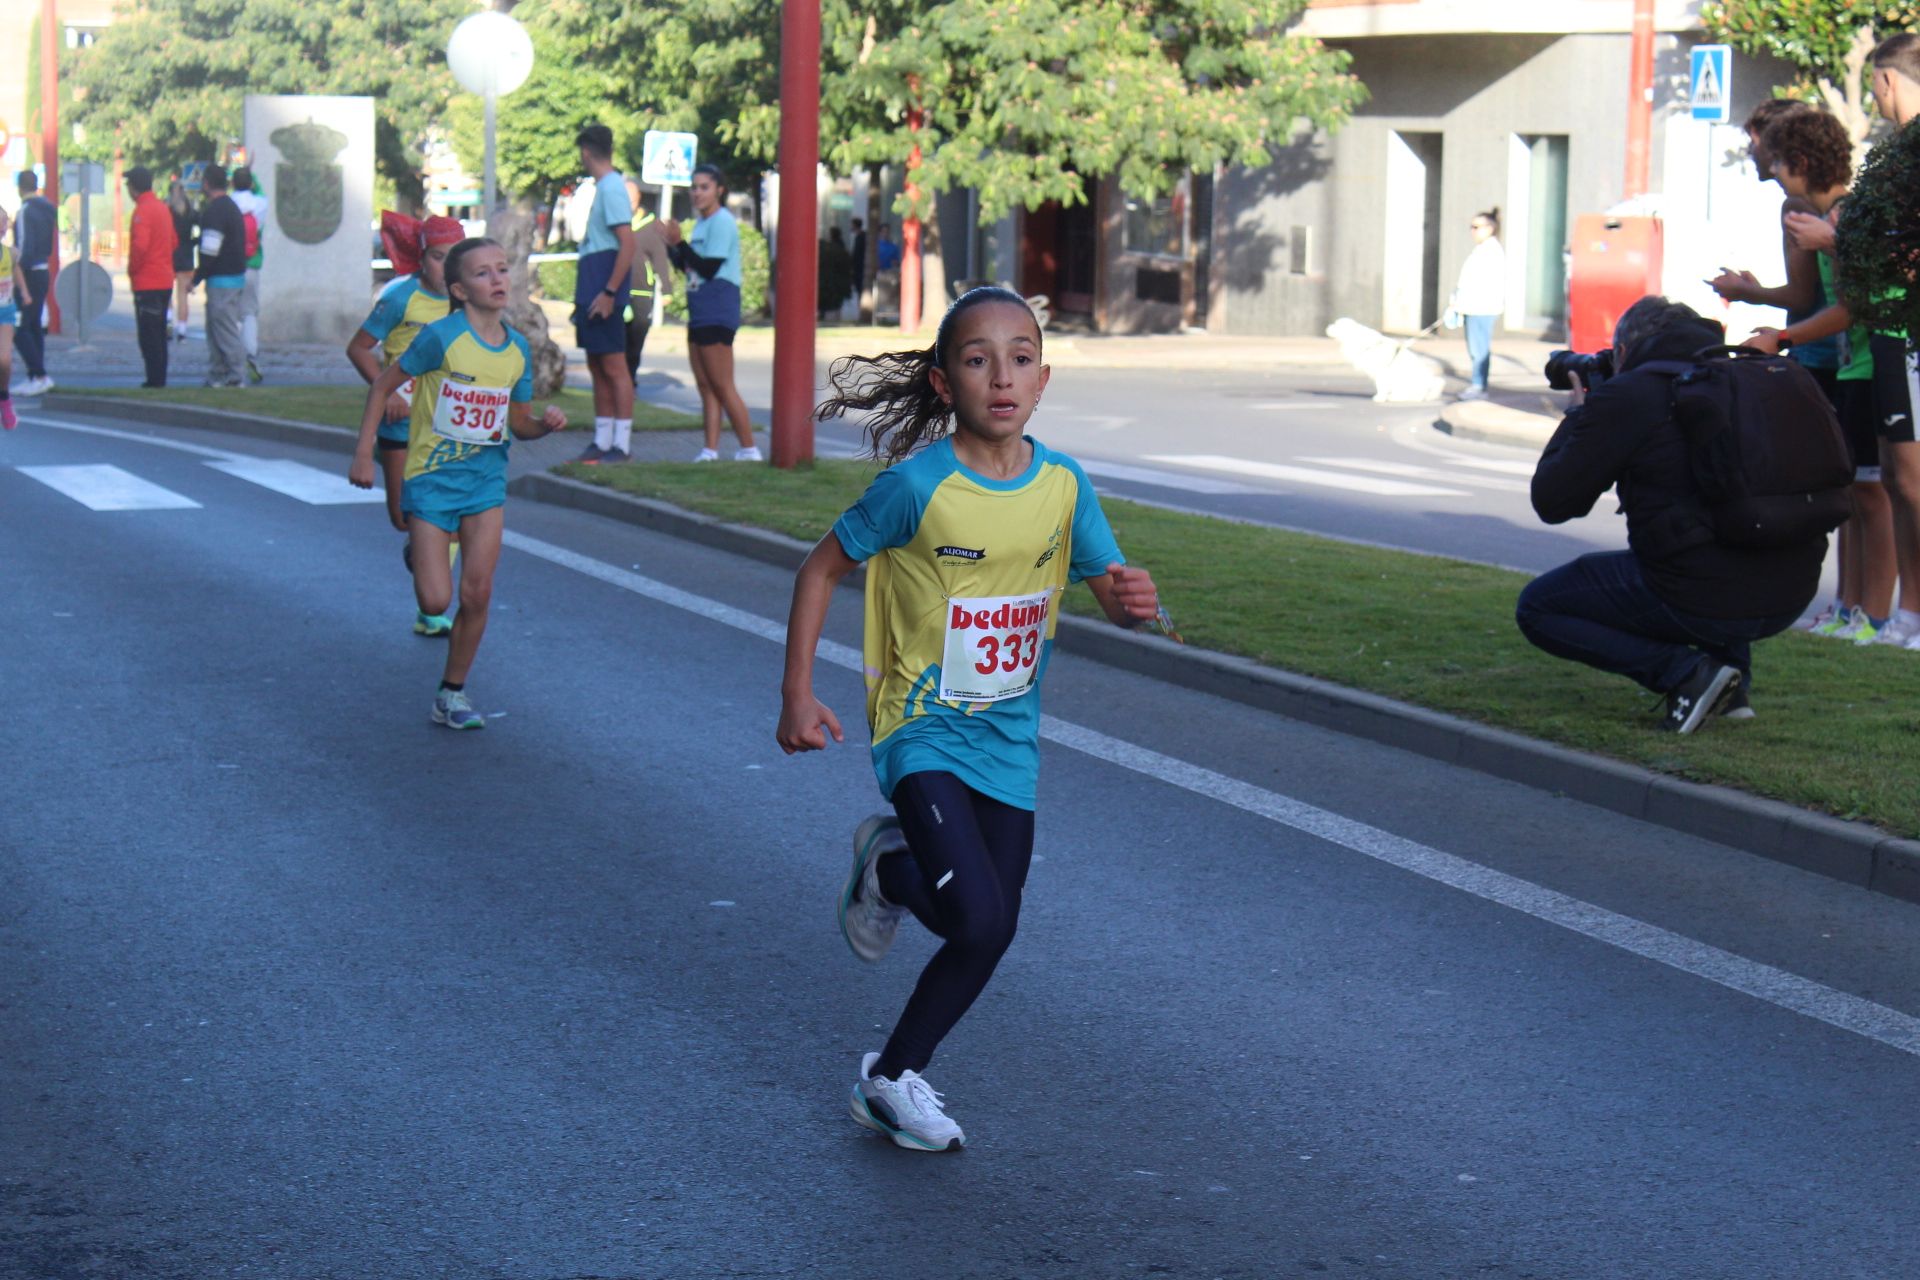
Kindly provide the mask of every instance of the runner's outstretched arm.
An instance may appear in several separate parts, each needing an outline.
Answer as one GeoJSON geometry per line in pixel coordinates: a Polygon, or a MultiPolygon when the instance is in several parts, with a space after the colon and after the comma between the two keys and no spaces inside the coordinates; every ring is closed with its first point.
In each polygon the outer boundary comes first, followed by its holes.
{"type": "Polygon", "coordinates": [[[370,384],[359,433],[349,472],[350,483],[359,488],[371,488],[375,480],[374,447],[379,426],[385,415],[388,401],[408,379],[409,375],[396,364],[384,370],[370,384]]]}
{"type": "Polygon", "coordinates": [[[832,531],[820,540],[797,573],[787,632],[785,673],[782,684],[782,709],[775,737],[785,753],[824,749],[828,732],[837,743],[845,739],[836,715],[815,697],[811,681],[814,657],[835,586],[859,565],[849,557],[832,531]]]}

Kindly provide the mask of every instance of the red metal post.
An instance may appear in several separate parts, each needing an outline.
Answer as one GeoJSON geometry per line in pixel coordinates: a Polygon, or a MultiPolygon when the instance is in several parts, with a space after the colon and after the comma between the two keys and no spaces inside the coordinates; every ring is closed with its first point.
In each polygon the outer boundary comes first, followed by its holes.
{"type": "Polygon", "coordinates": [[[773,374],[772,465],[789,469],[814,457],[815,324],[817,315],[819,106],[820,102],[820,0],[783,0],[781,64],[781,121],[777,160],[780,183],[775,273],[775,332],[773,374]]]}
{"type": "MultiPolygon", "coordinates": [[[[40,25],[42,158],[45,175],[43,194],[57,208],[60,203],[60,165],[58,139],[58,56],[60,33],[55,0],[42,0],[40,25]]],[[[61,332],[60,315],[53,288],[59,269],[59,241],[56,235],[49,260],[48,291],[46,302],[46,330],[56,336],[61,332]]]]}
{"type": "Polygon", "coordinates": [[[1654,60],[1654,20],[1655,0],[1635,0],[1630,57],[1630,89],[1624,195],[1628,200],[1648,192],[1650,182],[1654,60]]]}
{"type": "MultiPolygon", "coordinates": [[[[922,308],[922,256],[921,252],[922,226],[918,216],[908,216],[902,226],[900,278],[900,325],[902,333],[913,334],[920,328],[922,308]]],[[[908,129],[916,138],[906,163],[905,195],[910,202],[916,200],[919,190],[916,178],[922,163],[922,153],[917,138],[923,123],[923,110],[917,104],[908,110],[908,129]]],[[[917,96],[919,88],[918,77],[909,77],[909,91],[917,96]]]]}

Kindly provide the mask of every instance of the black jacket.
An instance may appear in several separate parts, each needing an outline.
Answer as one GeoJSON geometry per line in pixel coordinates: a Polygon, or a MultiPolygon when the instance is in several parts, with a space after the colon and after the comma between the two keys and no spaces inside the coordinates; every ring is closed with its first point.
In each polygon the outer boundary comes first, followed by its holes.
{"type": "Polygon", "coordinates": [[[1564,418],[1539,460],[1531,485],[1533,506],[1541,519],[1553,525],[1586,515],[1606,490],[1617,485],[1628,526],[1628,542],[1651,589],[1678,612],[1716,619],[1762,618],[1801,611],[1816,593],[1827,547],[1824,535],[1786,549],[1754,550],[1723,547],[1715,539],[1690,471],[1687,446],[1670,417],[1671,377],[1636,369],[1650,360],[1689,360],[1697,350],[1724,341],[1716,329],[1701,327],[1653,335],[1628,352],[1623,373],[1601,384],[1564,418]]]}
{"type": "Polygon", "coordinates": [[[243,215],[231,196],[223,193],[206,204],[200,214],[201,246],[198,266],[192,279],[195,286],[211,277],[243,276],[247,268],[246,234],[243,215]],[[218,231],[222,238],[218,253],[210,258],[205,250],[205,241],[208,231],[218,231]]]}
{"type": "Polygon", "coordinates": [[[15,224],[15,241],[17,261],[23,270],[41,270],[48,266],[58,234],[58,215],[52,203],[38,194],[23,199],[15,224]]]}

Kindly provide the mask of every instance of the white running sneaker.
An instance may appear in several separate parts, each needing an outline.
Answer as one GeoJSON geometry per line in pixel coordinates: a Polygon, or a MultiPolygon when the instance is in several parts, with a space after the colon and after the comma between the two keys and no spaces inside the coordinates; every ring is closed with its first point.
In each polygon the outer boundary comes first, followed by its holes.
{"type": "Polygon", "coordinates": [[[1885,626],[1880,628],[1875,639],[1876,643],[1895,646],[1916,647],[1913,642],[1920,638],[1920,627],[1905,621],[1897,614],[1885,626]]]}
{"type": "Polygon", "coordinates": [[[959,1151],[966,1142],[961,1128],[944,1114],[942,1098],[917,1072],[904,1071],[897,1082],[870,1074],[880,1055],[867,1052],[861,1061],[860,1078],[852,1090],[850,1113],[857,1122],[890,1138],[897,1146],[918,1151],[959,1151]]]}
{"type": "Polygon", "coordinates": [[[757,445],[749,445],[736,450],[733,456],[733,460],[739,462],[756,462],[763,461],[763,456],[757,445]]]}
{"type": "Polygon", "coordinates": [[[1795,624],[1793,629],[1809,632],[1814,632],[1834,621],[1838,615],[1834,604],[1830,603],[1816,614],[1795,624]]]}
{"type": "Polygon", "coordinates": [[[876,868],[882,854],[907,852],[907,844],[895,815],[877,812],[862,821],[853,835],[853,866],[839,903],[838,918],[842,933],[856,957],[869,963],[878,961],[891,949],[904,908],[886,901],[879,887],[876,868]]]}
{"type": "Polygon", "coordinates": [[[1855,606],[1849,610],[1844,626],[1832,633],[1832,638],[1849,641],[1857,645],[1865,645],[1873,643],[1877,635],[1877,631],[1863,607],[1855,606]]]}
{"type": "Polygon", "coordinates": [[[719,460],[719,455],[716,450],[709,448],[702,448],[693,461],[697,463],[713,462],[719,460]]]}

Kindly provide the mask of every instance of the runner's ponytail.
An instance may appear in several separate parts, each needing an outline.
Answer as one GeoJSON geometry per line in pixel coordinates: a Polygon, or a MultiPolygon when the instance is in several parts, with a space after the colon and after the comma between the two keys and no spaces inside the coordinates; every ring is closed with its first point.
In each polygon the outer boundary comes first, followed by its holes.
{"type": "Polygon", "coordinates": [[[946,349],[958,317],[975,307],[990,303],[1011,303],[1027,309],[1026,299],[1008,289],[985,285],[966,292],[945,312],[931,347],[866,356],[847,356],[833,362],[829,379],[835,394],[816,407],[815,420],[824,421],[854,412],[868,413],[863,429],[871,455],[890,467],[923,445],[940,439],[951,431],[953,408],[942,400],[928,373],[935,368],[944,369],[946,349]]]}

